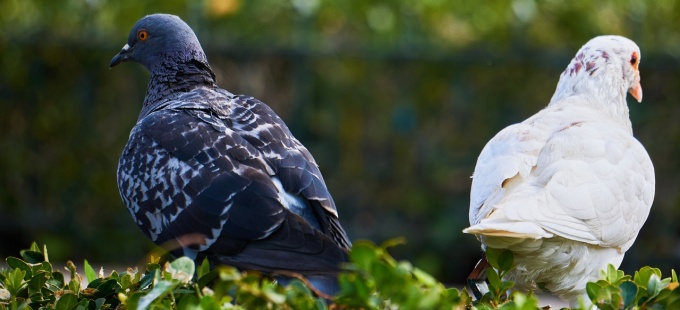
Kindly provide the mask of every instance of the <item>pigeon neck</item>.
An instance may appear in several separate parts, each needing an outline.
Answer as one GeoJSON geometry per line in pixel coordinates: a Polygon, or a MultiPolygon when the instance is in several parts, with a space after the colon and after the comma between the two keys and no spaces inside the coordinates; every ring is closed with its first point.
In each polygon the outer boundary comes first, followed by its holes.
{"type": "MultiPolygon", "coordinates": [[[[608,79],[606,75],[597,75],[599,74],[585,76],[586,72],[572,76],[566,70],[561,77],[556,90],[550,102],[549,106],[559,104],[569,97],[578,97],[580,101],[608,115],[614,120],[626,127],[632,132],[632,127],[629,116],[629,110],[626,99],[627,94],[627,90],[623,83],[616,83],[617,79],[608,79]]],[[[575,101],[567,100],[567,104],[571,104],[575,101]]]]}
{"type": "Polygon", "coordinates": [[[162,99],[167,98],[173,94],[188,92],[196,88],[204,86],[211,87],[216,87],[214,73],[206,63],[195,60],[183,63],[163,64],[151,70],[152,74],[148,85],[143,107],[153,105],[162,99]]]}

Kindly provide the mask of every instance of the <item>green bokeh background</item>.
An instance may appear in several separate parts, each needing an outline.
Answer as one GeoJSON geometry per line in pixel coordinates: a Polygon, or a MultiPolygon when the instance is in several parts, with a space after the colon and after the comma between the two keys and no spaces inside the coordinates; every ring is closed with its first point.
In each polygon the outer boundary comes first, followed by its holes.
{"type": "Polygon", "coordinates": [[[645,100],[640,104],[629,99],[635,135],[646,147],[656,167],[657,193],[651,215],[621,267],[628,272],[648,264],[667,272],[680,261],[680,197],[677,189],[680,184],[680,5],[674,1],[597,1],[295,0],[116,1],[96,0],[0,0],[0,258],[16,254],[33,240],[48,246],[52,261],[86,259],[104,264],[131,265],[144,259],[151,246],[131,220],[117,193],[116,180],[117,160],[138,115],[149,75],[140,65],[127,64],[108,70],[109,60],[125,45],[129,29],[142,15],[159,12],[177,14],[194,28],[218,77],[218,85],[233,92],[252,95],[270,104],[314,155],[337,203],[343,225],[352,239],[370,239],[377,242],[400,235],[407,238],[408,244],[393,249],[397,258],[408,259],[447,283],[461,283],[481,254],[476,238],[461,233],[468,223],[470,177],[481,148],[499,129],[527,118],[548,103],[559,76],[580,46],[598,34],[620,34],[635,40],[642,50],[641,74],[645,100]]]}

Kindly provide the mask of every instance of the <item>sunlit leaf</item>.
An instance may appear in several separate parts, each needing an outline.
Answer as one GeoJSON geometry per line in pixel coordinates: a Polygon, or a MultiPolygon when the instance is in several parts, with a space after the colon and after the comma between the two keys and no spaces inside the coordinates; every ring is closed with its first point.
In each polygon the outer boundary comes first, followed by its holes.
{"type": "Polygon", "coordinates": [[[210,272],[210,264],[207,258],[204,258],[200,266],[196,269],[197,279],[199,279],[203,277],[203,276],[209,272],[210,272]]]}
{"type": "Polygon", "coordinates": [[[95,281],[93,280],[97,279],[97,275],[96,273],[87,260],[84,260],[84,264],[83,262],[84,267],[84,271],[87,281],[90,282],[95,281]]]}
{"type": "Polygon", "coordinates": [[[654,297],[654,296],[658,295],[662,288],[661,285],[662,285],[658,275],[654,273],[652,274],[651,274],[647,284],[647,290],[650,297],[654,297]]]}
{"type": "Polygon", "coordinates": [[[586,292],[591,301],[596,301],[601,288],[598,284],[592,282],[588,282],[586,286],[586,292]]]}
{"type": "Polygon", "coordinates": [[[192,279],[194,275],[195,269],[195,262],[191,259],[187,257],[180,257],[172,262],[168,265],[166,265],[165,271],[170,273],[173,279],[181,280],[184,283],[189,283],[192,279]]]}

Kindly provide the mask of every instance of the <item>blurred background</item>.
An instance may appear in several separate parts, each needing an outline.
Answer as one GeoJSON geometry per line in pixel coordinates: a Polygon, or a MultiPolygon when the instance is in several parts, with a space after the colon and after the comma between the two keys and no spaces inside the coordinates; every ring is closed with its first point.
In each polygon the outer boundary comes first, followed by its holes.
{"type": "Polygon", "coordinates": [[[667,273],[680,262],[680,191],[680,25],[680,4],[673,0],[645,1],[585,1],[307,0],[206,0],[202,1],[74,0],[0,0],[0,211],[0,258],[17,254],[32,241],[48,245],[51,261],[79,260],[120,265],[142,262],[152,246],[132,221],[119,196],[116,184],[117,161],[141,108],[149,75],[140,64],[124,64],[109,71],[108,62],[123,47],[133,23],[146,14],[161,12],[179,15],[195,30],[218,77],[218,85],[233,92],[252,95],[269,104],[314,155],[337,204],[343,224],[352,239],[368,239],[378,242],[403,235],[409,242],[392,250],[397,259],[408,259],[446,283],[462,283],[481,253],[477,239],[460,231],[467,226],[470,182],[477,156],[487,141],[504,127],[523,120],[547,105],[562,71],[579,48],[592,37],[603,34],[620,34],[635,40],[642,50],[641,74],[645,100],[640,105],[629,98],[634,133],[648,151],[656,167],[657,192],[650,218],[621,266],[628,272],[650,264],[667,273]]]}

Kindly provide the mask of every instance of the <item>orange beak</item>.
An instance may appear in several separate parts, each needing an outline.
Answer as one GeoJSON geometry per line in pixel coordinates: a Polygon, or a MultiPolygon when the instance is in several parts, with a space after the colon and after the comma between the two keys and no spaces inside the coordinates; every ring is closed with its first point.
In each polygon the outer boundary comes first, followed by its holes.
{"type": "Polygon", "coordinates": [[[643,101],[642,100],[643,92],[642,94],[642,89],[639,83],[638,82],[635,86],[630,88],[628,92],[639,102],[643,101]]]}
{"type": "Polygon", "coordinates": [[[629,88],[628,92],[639,102],[643,101],[642,100],[643,95],[641,85],[640,83],[639,72],[636,72],[636,81],[634,85],[633,86],[629,88]]]}

